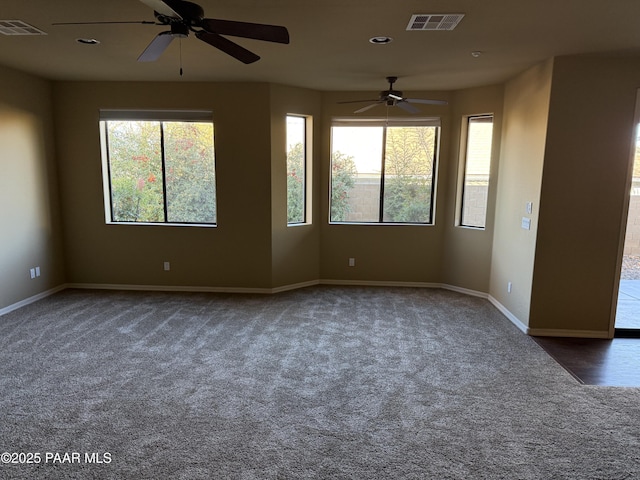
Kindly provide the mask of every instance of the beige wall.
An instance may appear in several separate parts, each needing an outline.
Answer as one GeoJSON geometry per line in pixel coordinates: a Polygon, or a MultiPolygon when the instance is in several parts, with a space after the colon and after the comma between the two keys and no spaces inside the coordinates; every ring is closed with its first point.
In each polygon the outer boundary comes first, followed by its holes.
{"type": "Polygon", "coordinates": [[[592,56],[559,57],[555,61],[542,185],[540,212],[531,304],[530,327],[536,331],[568,330],[606,334],[609,330],[618,273],[618,259],[622,227],[626,221],[624,214],[629,197],[629,173],[631,164],[636,96],[640,81],[640,65],[636,58],[592,56]]]}
{"type": "Polygon", "coordinates": [[[55,103],[62,203],[65,231],[65,252],[67,267],[67,282],[72,283],[142,285],[198,287],[232,287],[267,288],[271,286],[271,150],[269,85],[245,83],[104,83],[62,82],[55,84],[55,103]],[[100,108],[167,109],[210,109],[214,112],[218,211],[218,226],[214,228],[130,225],[106,225],[104,214],[98,117],[100,108]],[[171,271],[163,271],[163,261],[171,261],[171,271]]]}
{"type": "Polygon", "coordinates": [[[491,274],[489,294],[525,325],[529,324],[530,301],[536,244],[537,219],[540,203],[540,188],[544,160],[549,106],[553,69],[553,61],[549,61],[528,70],[506,84],[505,88],[501,148],[490,276],[491,274]],[[531,230],[523,230],[520,222],[524,216],[531,218],[531,230]],[[533,202],[533,211],[530,216],[526,211],[527,202],[533,202]],[[512,283],[512,293],[507,292],[508,281],[512,283]]]}
{"type": "Polygon", "coordinates": [[[56,171],[54,153],[51,95],[51,87],[49,82],[0,66],[0,310],[32,296],[42,293],[63,283],[64,277],[56,171]],[[29,268],[40,266],[41,276],[30,280],[29,268]]]}
{"type": "Polygon", "coordinates": [[[316,281],[319,277],[320,221],[320,205],[318,194],[309,196],[312,206],[312,214],[306,225],[287,226],[287,186],[286,163],[286,114],[304,115],[308,117],[313,134],[306,139],[312,143],[312,164],[311,179],[313,183],[312,192],[321,191],[320,180],[320,170],[321,164],[320,147],[322,143],[321,120],[321,93],[304,89],[275,85],[271,85],[271,143],[272,167],[271,171],[272,225],[272,284],[274,288],[316,281]]]}
{"type": "Polygon", "coordinates": [[[502,85],[456,91],[452,98],[452,126],[449,138],[451,155],[448,164],[449,173],[447,189],[448,193],[446,201],[442,207],[445,211],[444,220],[445,226],[444,237],[442,282],[448,284],[480,292],[489,292],[490,271],[497,186],[499,175],[499,158],[501,141],[502,117],[504,89],[502,85]],[[492,146],[491,172],[488,195],[486,225],[486,229],[475,229],[458,226],[461,204],[462,178],[464,166],[464,148],[461,156],[461,138],[464,134],[463,124],[469,115],[494,114],[494,132],[492,146]]]}
{"type": "MultiPolygon", "coordinates": [[[[448,165],[450,161],[450,106],[419,105],[423,116],[439,116],[442,122],[435,208],[435,226],[362,225],[328,224],[328,207],[330,144],[330,129],[332,117],[353,116],[353,111],[364,104],[337,104],[337,102],[365,98],[376,98],[379,92],[325,92],[323,96],[323,133],[321,187],[321,241],[320,254],[321,262],[320,273],[322,279],[352,282],[372,281],[385,282],[441,282],[443,238],[445,223],[445,207],[452,194],[447,188],[448,165]],[[348,267],[348,258],[355,258],[356,267],[348,267]]],[[[405,92],[405,96],[449,100],[451,95],[447,92],[405,92]]],[[[387,115],[383,105],[366,113],[373,116],[387,115]]],[[[392,107],[388,115],[403,115],[403,110],[392,107]]]]}

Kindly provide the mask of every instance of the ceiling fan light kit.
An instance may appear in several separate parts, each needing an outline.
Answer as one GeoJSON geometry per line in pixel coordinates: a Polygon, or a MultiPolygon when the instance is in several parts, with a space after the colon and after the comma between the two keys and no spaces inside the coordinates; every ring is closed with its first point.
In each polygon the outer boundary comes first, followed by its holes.
{"type": "Polygon", "coordinates": [[[258,55],[230,40],[226,36],[239,37],[284,44],[289,44],[289,34],[287,29],[281,26],[217,19],[205,18],[203,9],[200,5],[184,0],[139,0],[153,9],[157,21],[99,22],[56,23],[52,25],[96,24],[134,23],[168,26],[170,30],[161,32],[155,37],[138,58],[139,62],[149,62],[157,60],[167,48],[174,38],[187,38],[190,32],[194,33],[196,38],[216,48],[246,64],[252,63],[260,59],[258,55]]]}

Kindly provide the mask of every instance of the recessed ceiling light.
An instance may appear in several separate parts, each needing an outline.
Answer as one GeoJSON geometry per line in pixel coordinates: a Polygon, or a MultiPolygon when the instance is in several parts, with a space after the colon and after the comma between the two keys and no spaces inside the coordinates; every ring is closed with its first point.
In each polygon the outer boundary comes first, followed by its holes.
{"type": "Polygon", "coordinates": [[[471,51],[471,56],[475,58],[477,58],[481,56],[483,52],[479,51],[473,51],[472,53],[471,51]]]}
{"type": "Polygon", "coordinates": [[[95,45],[100,44],[100,41],[97,40],[92,38],[80,38],[76,39],[76,41],[77,43],[89,45],[95,45]]]}
{"type": "Polygon", "coordinates": [[[392,42],[394,40],[390,37],[384,36],[376,36],[378,37],[373,37],[369,39],[369,42],[375,44],[387,44],[392,42]]]}

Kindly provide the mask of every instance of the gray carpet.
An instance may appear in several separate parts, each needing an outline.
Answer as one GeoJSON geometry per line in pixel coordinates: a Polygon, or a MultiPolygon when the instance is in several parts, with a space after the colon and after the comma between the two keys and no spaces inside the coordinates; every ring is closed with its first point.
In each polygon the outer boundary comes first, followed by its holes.
{"type": "Polygon", "coordinates": [[[0,317],[0,452],[40,452],[40,464],[0,464],[0,478],[267,479],[309,478],[394,479],[640,479],[640,389],[582,386],[528,337],[521,333],[485,300],[442,290],[389,288],[315,287],[271,296],[231,294],[65,291],[0,317]],[[61,454],[45,461],[46,452],[61,454]],[[87,463],[86,454],[97,454],[87,463]]]}

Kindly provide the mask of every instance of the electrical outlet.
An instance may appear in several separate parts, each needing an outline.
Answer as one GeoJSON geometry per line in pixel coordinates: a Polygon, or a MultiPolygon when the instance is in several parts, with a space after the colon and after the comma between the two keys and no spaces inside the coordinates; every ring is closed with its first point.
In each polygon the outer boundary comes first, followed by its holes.
{"type": "Polygon", "coordinates": [[[170,271],[170,263],[169,261],[165,261],[163,265],[164,271],[170,271]]]}
{"type": "Polygon", "coordinates": [[[349,267],[355,267],[355,258],[349,258],[348,263],[349,267]]]}
{"type": "Polygon", "coordinates": [[[33,279],[36,277],[36,273],[35,268],[30,268],[30,278],[33,279]]]}

